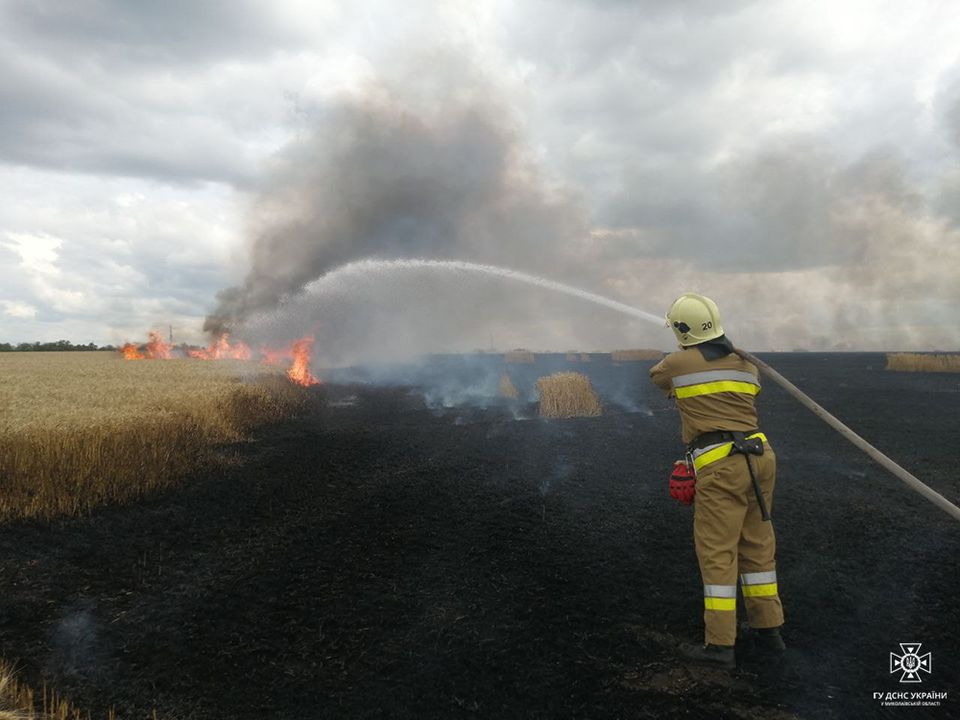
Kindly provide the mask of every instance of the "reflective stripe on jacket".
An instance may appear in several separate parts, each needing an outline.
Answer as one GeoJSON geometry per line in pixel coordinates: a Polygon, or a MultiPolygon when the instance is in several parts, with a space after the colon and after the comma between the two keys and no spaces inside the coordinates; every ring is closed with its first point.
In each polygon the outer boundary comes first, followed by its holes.
{"type": "Polygon", "coordinates": [[[669,354],[650,369],[652,381],[671,397],[675,397],[681,417],[683,442],[688,443],[701,434],[712,431],[748,431],[756,429],[759,425],[754,403],[760,390],[759,373],[754,365],[732,353],[709,362],[695,346],[669,354]]]}

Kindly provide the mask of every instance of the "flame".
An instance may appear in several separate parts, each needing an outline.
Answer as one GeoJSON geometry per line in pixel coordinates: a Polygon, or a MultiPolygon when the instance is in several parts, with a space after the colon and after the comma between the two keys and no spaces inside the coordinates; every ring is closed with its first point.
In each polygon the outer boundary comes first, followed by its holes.
{"type": "Polygon", "coordinates": [[[292,343],[291,350],[293,359],[293,363],[287,374],[291,381],[306,387],[319,384],[321,383],[316,377],[311,374],[309,367],[310,361],[310,357],[314,340],[313,336],[307,336],[292,343]]]}
{"type": "Polygon", "coordinates": [[[313,345],[315,341],[314,336],[306,336],[284,347],[261,346],[259,350],[262,364],[278,365],[288,361],[292,361],[291,366],[288,370],[287,374],[290,380],[305,387],[320,384],[321,381],[310,372],[310,361],[313,345]]]}
{"type": "MultiPolygon", "coordinates": [[[[291,381],[305,387],[320,384],[321,381],[310,372],[310,357],[315,340],[313,336],[305,336],[284,347],[277,348],[262,346],[259,351],[262,363],[276,365],[291,360],[287,375],[291,381]]],[[[185,351],[189,357],[204,360],[221,360],[225,359],[250,360],[253,355],[251,348],[241,341],[231,344],[228,334],[224,333],[211,343],[208,348],[189,349],[185,351]]],[[[120,348],[124,358],[130,360],[153,359],[172,359],[174,355],[173,345],[163,341],[162,336],[157,331],[150,331],[148,341],[142,350],[136,343],[126,343],[120,348]]],[[[177,357],[182,357],[178,350],[177,357]]]]}
{"type": "Polygon", "coordinates": [[[137,360],[144,359],[144,355],[140,353],[137,345],[133,343],[126,343],[120,348],[125,360],[137,360]]]}
{"type": "Polygon", "coordinates": [[[172,345],[165,343],[159,333],[155,331],[149,331],[149,341],[146,346],[145,357],[151,359],[171,359],[171,351],[172,345]]]}
{"type": "Polygon", "coordinates": [[[220,360],[225,359],[250,360],[253,355],[249,346],[242,342],[237,342],[231,346],[228,333],[224,333],[206,349],[188,350],[188,355],[193,358],[205,360],[220,360]]]}
{"type": "Polygon", "coordinates": [[[126,343],[121,347],[121,351],[125,359],[130,360],[153,359],[171,359],[172,355],[171,353],[172,345],[164,342],[159,332],[151,330],[148,334],[148,341],[143,350],[135,343],[126,343]]]}

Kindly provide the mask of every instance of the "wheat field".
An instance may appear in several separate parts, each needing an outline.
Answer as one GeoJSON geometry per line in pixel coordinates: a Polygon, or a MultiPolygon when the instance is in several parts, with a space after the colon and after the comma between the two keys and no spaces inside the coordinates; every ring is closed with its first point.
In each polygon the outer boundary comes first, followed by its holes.
{"type": "Polygon", "coordinates": [[[887,361],[886,369],[891,371],[960,373],[960,354],[934,354],[912,353],[889,353],[885,356],[887,361]]]}
{"type": "Polygon", "coordinates": [[[215,460],[215,445],[244,439],[255,426],[294,415],[304,396],[302,389],[288,382],[282,371],[240,361],[212,361],[184,360],[129,362],[110,352],[82,353],[0,353],[0,518],[75,516],[101,504],[127,500],[176,481],[189,471],[215,460]]]}

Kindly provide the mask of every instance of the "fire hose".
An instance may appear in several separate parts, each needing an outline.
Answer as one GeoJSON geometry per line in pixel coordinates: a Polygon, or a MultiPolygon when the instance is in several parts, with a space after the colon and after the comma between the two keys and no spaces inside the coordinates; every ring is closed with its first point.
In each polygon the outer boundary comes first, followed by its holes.
{"type": "Polygon", "coordinates": [[[845,438],[917,493],[952,516],[956,520],[960,521],[960,508],[892,460],[813,400],[766,363],[747,352],[739,349],[733,349],[736,354],[760,368],[791,395],[845,438]]]}

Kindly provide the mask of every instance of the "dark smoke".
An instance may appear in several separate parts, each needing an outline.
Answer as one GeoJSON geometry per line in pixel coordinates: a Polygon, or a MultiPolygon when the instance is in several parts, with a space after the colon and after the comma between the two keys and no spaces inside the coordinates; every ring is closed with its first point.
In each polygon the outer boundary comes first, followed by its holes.
{"type": "Polygon", "coordinates": [[[320,116],[311,132],[291,144],[278,160],[270,188],[254,202],[251,268],[243,285],[220,292],[218,308],[207,318],[204,328],[213,334],[228,330],[257,311],[268,310],[309,281],[345,262],[365,257],[459,259],[495,262],[516,267],[530,266],[532,253],[540,253],[533,268],[541,272],[550,270],[550,246],[566,247],[574,238],[587,236],[585,223],[575,204],[545,182],[531,161],[509,113],[485,91],[459,92],[452,82],[439,88],[435,104],[411,99],[395,88],[376,87],[361,95],[346,96],[320,116]]]}
{"type": "MultiPolygon", "coordinates": [[[[957,280],[960,171],[944,178],[939,191],[929,188],[897,146],[880,146],[854,157],[816,136],[782,137],[705,168],[678,159],[677,166],[652,174],[625,172],[616,211],[590,220],[579,199],[550,181],[526,144],[524,130],[505,98],[461,58],[442,56],[340,98],[312,116],[308,127],[281,153],[250,213],[250,271],[242,285],[223,291],[204,328],[213,333],[248,327],[255,341],[282,342],[307,332],[317,332],[317,359],[329,364],[404,357],[419,352],[458,352],[479,347],[510,347],[602,349],[669,346],[670,336],[576,302],[480,280],[411,275],[385,283],[376,276],[357,282],[350,295],[313,307],[291,303],[286,313],[272,311],[307,283],[346,262],[367,257],[457,259],[506,266],[583,287],[659,313],[682,291],[697,290],[719,301],[734,341],[753,349],[930,349],[955,346],[960,334],[936,328],[960,292],[957,280]]],[[[960,101],[955,94],[943,99],[943,122],[949,137],[960,143],[960,101]]]]}

